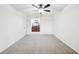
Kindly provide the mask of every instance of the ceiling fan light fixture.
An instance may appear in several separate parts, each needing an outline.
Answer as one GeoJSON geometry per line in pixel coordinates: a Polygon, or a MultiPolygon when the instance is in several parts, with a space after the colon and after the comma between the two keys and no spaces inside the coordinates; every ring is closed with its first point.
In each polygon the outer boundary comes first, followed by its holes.
{"type": "Polygon", "coordinates": [[[40,9],[39,10],[38,9],[39,13],[43,13],[44,11],[40,9]]]}
{"type": "Polygon", "coordinates": [[[45,12],[50,12],[52,10],[45,9],[51,6],[49,5],[51,4],[45,4],[47,5],[42,4],[38,4],[38,6],[37,6],[34,4],[31,5],[38,9],[38,12],[41,14],[45,12]]]}

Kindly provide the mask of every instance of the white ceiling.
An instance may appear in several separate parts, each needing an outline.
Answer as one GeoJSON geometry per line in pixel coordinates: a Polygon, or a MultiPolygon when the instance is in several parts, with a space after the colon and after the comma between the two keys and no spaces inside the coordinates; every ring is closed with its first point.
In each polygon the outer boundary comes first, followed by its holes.
{"type": "MultiPolygon", "coordinates": [[[[11,4],[12,7],[18,11],[23,13],[25,15],[30,17],[31,16],[36,17],[40,16],[39,15],[38,9],[34,7],[30,4],[11,4]]],[[[67,5],[68,4],[51,4],[51,6],[46,9],[50,9],[52,11],[50,13],[46,12],[44,12],[44,15],[54,15],[54,14],[62,11],[67,5]]]]}

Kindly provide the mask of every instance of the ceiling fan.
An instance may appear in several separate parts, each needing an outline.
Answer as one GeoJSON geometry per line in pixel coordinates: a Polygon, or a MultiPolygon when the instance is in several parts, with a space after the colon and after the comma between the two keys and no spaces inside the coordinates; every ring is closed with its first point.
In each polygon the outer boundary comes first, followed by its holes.
{"type": "Polygon", "coordinates": [[[51,10],[45,9],[51,6],[50,5],[50,4],[43,5],[45,4],[40,4],[36,5],[32,4],[33,7],[37,8],[40,14],[41,14],[45,11],[46,12],[51,12],[51,10]]]}

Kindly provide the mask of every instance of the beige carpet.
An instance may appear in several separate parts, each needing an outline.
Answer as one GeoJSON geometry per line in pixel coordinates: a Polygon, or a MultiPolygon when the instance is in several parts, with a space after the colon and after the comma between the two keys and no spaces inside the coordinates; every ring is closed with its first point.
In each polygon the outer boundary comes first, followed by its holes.
{"type": "Polygon", "coordinates": [[[3,50],[2,54],[75,54],[76,52],[69,47],[63,43],[58,39],[54,36],[52,35],[26,35],[25,37],[14,44],[4,51],[3,50]]]}

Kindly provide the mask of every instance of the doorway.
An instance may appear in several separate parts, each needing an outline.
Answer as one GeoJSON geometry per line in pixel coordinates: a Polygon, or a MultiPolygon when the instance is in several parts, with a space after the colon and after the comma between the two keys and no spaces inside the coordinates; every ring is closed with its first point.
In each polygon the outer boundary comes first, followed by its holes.
{"type": "Polygon", "coordinates": [[[40,32],[40,19],[32,19],[31,22],[32,26],[31,27],[31,31],[34,32],[40,32]]]}

